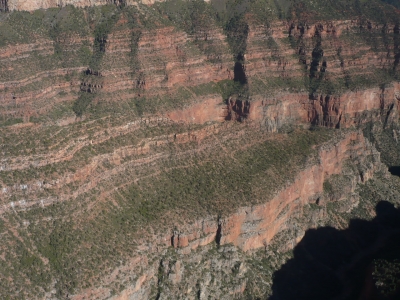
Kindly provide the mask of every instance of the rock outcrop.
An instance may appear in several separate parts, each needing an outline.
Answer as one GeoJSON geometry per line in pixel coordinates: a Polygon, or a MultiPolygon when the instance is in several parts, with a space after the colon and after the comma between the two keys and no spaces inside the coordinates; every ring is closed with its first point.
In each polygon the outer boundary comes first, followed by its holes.
{"type": "Polygon", "coordinates": [[[362,183],[372,178],[374,173],[381,170],[380,155],[369,141],[365,139],[361,132],[351,132],[342,136],[333,144],[321,148],[318,155],[317,164],[308,167],[297,175],[295,181],[284,188],[265,204],[251,207],[243,207],[235,214],[226,218],[222,218],[216,221],[216,217],[200,221],[189,227],[185,226],[177,230],[171,238],[167,239],[167,245],[190,250],[194,250],[199,246],[203,246],[216,240],[220,245],[232,244],[245,251],[253,250],[267,245],[280,230],[285,230],[294,214],[301,214],[303,205],[323,201],[323,184],[330,176],[342,174],[344,165],[349,160],[357,160],[356,166],[360,168],[358,173],[353,174],[355,184],[352,185],[352,189],[349,194],[353,193],[357,183],[362,183]]]}

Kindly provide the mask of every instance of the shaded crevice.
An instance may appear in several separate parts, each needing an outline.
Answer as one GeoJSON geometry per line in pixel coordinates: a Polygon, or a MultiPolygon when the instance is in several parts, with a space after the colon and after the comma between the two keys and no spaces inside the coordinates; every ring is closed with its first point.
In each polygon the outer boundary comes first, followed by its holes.
{"type": "Polygon", "coordinates": [[[321,73],[325,73],[325,72],[327,68],[327,62],[325,61],[323,61],[320,71],[321,73]]]}
{"type": "Polygon", "coordinates": [[[140,38],[141,38],[142,32],[140,29],[134,28],[132,29],[131,42],[131,51],[130,56],[131,62],[132,74],[135,78],[136,83],[134,88],[141,90],[144,90],[146,86],[146,82],[144,74],[140,69],[140,63],[138,59],[138,46],[140,38]]]}
{"type": "Polygon", "coordinates": [[[339,119],[335,127],[336,129],[340,129],[340,127],[342,116],[342,112],[339,117],[339,119]]]}
{"type": "Polygon", "coordinates": [[[291,47],[296,51],[298,55],[299,63],[304,67],[304,71],[306,72],[308,68],[307,64],[306,47],[303,40],[304,28],[302,24],[296,25],[295,23],[291,23],[289,30],[288,36],[291,47]],[[297,34],[298,31],[301,34],[297,34]]]}
{"type": "Polygon", "coordinates": [[[236,62],[234,68],[234,81],[238,82],[243,85],[247,83],[247,77],[245,72],[244,59],[244,55],[241,53],[239,53],[236,57],[236,62]]]}
{"type": "Polygon", "coordinates": [[[311,95],[315,93],[318,89],[320,85],[323,75],[323,74],[326,70],[327,64],[323,65],[322,66],[320,70],[319,71],[320,64],[321,66],[321,61],[324,55],[324,52],[321,46],[321,38],[318,34],[317,37],[317,42],[315,48],[313,49],[312,56],[312,60],[310,66],[309,78],[310,82],[310,93],[311,95]]]}
{"type": "Polygon", "coordinates": [[[227,102],[228,108],[228,113],[226,118],[224,118],[228,121],[233,120],[241,122],[245,120],[248,116],[250,112],[250,107],[251,105],[249,101],[247,100],[234,99],[233,97],[230,97],[227,102]]]}
{"type": "Polygon", "coordinates": [[[107,0],[108,5],[109,4],[112,4],[123,7],[126,5],[126,0],[107,0]]]}
{"type": "Polygon", "coordinates": [[[400,177],[400,166],[392,166],[388,168],[388,171],[393,175],[400,177]]]}
{"type": "Polygon", "coordinates": [[[8,0],[0,0],[0,12],[7,12],[9,11],[8,4],[8,0]]]}
{"type": "Polygon", "coordinates": [[[245,22],[244,18],[244,14],[235,14],[232,18],[227,21],[224,27],[224,30],[227,36],[227,40],[236,61],[243,59],[246,51],[247,45],[247,41],[249,30],[249,25],[245,22]]]}
{"type": "Polygon", "coordinates": [[[243,85],[247,83],[247,78],[245,72],[245,68],[243,64],[239,62],[236,62],[234,68],[234,81],[238,82],[243,85]]]}
{"type": "Polygon", "coordinates": [[[398,23],[397,23],[394,28],[394,52],[395,58],[393,66],[393,71],[395,75],[400,62],[400,24],[398,23]]]}
{"type": "Polygon", "coordinates": [[[162,291],[162,287],[161,287],[164,280],[164,271],[163,260],[161,259],[159,264],[157,280],[157,293],[155,297],[156,300],[159,300],[161,296],[162,291]]]}
{"type": "Polygon", "coordinates": [[[342,118],[342,114],[336,109],[333,110],[339,115],[338,119],[336,123],[329,118],[329,111],[334,108],[330,108],[330,101],[333,100],[331,95],[324,96],[313,93],[309,95],[309,100],[315,101],[315,105],[320,107],[320,109],[314,106],[314,112],[310,120],[311,125],[316,126],[325,126],[339,128],[341,123],[342,118]]]}
{"type": "Polygon", "coordinates": [[[107,39],[109,34],[116,23],[120,14],[117,9],[108,16],[104,16],[104,18],[96,27],[94,31],[95,38],[93,45],[93,53],[89,63],[88,69],[84,71],[84,77],[81,83],[80,95],[73,105],[73,110],[77,117],[81,117],[92,102],[95,96],[94,94],[103,87],[102,75],[100,71],[100,67],[107,47],[107,39]]]}
{"type": "Polygon", "coordinates": [[[400,52],[395,55],[395,59],[393,69],[393,70],[395,73],[397,69],[400,62],[400,52]]]}
{"type": "MultiPolygon", "coordinates": [[[[313,50],[312,55],[312,61],[310,67],[310,78],[314,78],[318,77],[318,68],[320,64],[320,62],[324,54],[324,52],[322,48],[321,47],[321,43],[320,39],[319,39],[316,46],[313,50]]],[[[326,68],[326,63],[325,66],[326,68]]]]}
{"type": "MultiPolygon", "coordinates": [[[[142,92],[146,89],[146,82],[145,73],[141,70],[140,63],[138,56],[139,42],[141,38],[142,34],[142,30],[138,20],[139,18],[136,11],[128,11],[127,18],[128,16],[128,24],[131,32],[130,39],[130,59],[131,75],[134,83],[133,88],[135,91],[137,97],[141,97],[142,92]]],[[[136,100],[134,105],[138,106],[138,100],[136,100]]]]}
{"type": "Polygon", "coordinates": [[[215,241],[216,241],[217,245],[220,245],[222,236],[222,225],[220,220],[218,220],[218,227],[217,229],[215,241]]]}
{"type": "Polygon", "coordinates": [[[91,75],[98,76],[102,76],[101,72],[92,70],[93,69],[88,68],[88,69],[84,71],[84,73],[86,76],[91,75]]]}
{"type": "Polygon", "coordinates": [[[390,116],[394,108],[394,103],[392,103],[389,107],[387,112],[386,115],[383,127],[385,129],[387,126],[389,122],[390,116]]]}
{"type": "Polygon", "coordinates": [[[247,83],[247,76],[246,76],[244,63],[245,59],[245,54],[247,46],[247,41],[249,29],[248,25],[244,19],[244,14],[240,15],[236,15],[229,20],[226,24],[224,28],[227,36],[228,42],[233,54],[235,62],[234,69],[234,81],[239,83],[243,85],[247,83]]]}

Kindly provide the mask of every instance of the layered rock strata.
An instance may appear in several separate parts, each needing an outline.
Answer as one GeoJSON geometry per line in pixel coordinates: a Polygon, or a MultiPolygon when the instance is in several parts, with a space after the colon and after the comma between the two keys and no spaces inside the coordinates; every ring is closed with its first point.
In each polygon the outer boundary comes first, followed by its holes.
{"type": "MultiPolygon", "coordinates": [[[[213,28],[201,42],[213,43],[219,47],[218,52],[205,54],[197,45],[198,36],[192,36],[173,27],[160,26],[152,30],[129,28],[127,18],[123,13],[108,36],[100,69],[92,74],[87,65],[80,65],[75,62],[73,66],[61,67],[53,61],[54,68],[44,68],[40,65],[27,65],[28,60],[35,56],[51,60],[56,46],[54,41],[43,37],[30,44],[6,45],[0,55],[2,75],[0,82],[0,93],[3,119],[21,118],[28,121],[30,116],[40,117],[58,106],[76,100],[79,92],[94,93],[102,102],[130,100],[139,97],[152,98],[167,94],[183,103],[201,102],[204,95],[216,93],[210,89],[213,83],[234,79],[233,60],[221,29],[213,28]],[[81,79],[83,73],[90,74],[81,79]]],[[[358,39],[353,40],[362,46],[355,48],[349,41],[349,37],[357,36],[360,25],[355,20],[341,21],[301,25],[295,23],[276,21],[267,26],[255,25],[249,26],[244,66],[251,94],[250,99],[231,99],[225,108],[226,112],[208,112],[208,120],[217,120],[222,115],[231,119],[239,120],[247,118],[258,121],[269,130],[276,131],[284,124],[310,123],[332,127],[347,127],[359,124],[367,120],[376,120],[389,109],[394,116],[398,108],[398,83],[379,88],[365,87],[363,91],[355,90],[310,93],[303,85],[304,77],[310,76],[315,45],[313,36],[320,36],[323,56],[317,67],[318,76],[325,76],[319,84],[324,85],[358,76],[368,76],[378,70],[393,69],[395,64],[394,45],[390,39],[385,48],[372,51],[371,46],[358,39]],[[295,47],[290,43],[290,39],[297,41],[295,47]]],[[[66,38],[57,41],[71,53],[77,53],[91,49],[85,45],[95,43],[93,38],[71,34],[66,38]]],[[[370,34],[377,34],[385,30],[389,38],[397,31],[394,24],[380,25],[371,24],[370,34]]]]}
{"type": "MultiPolygon", "coordinates": [[[[196,284],[196,276],[187,284],[183,274],[202,261],[223,278],[229,273],[236,274],[229,287],[213,297],[227,299],[243,294],[247,286],[245,256],[259,249],[266,249],[283,231],[295,229],[295,233],[288,236],[282,249],[291,250],[314,220],[327,218],[327,203],[339,203],[337,210],[346,212],[358,207],[360,198],[356,192],[357,185],[366,183],[378,171],[388,176],[380,162],[380,155],[357,128],[371,122],[384,128],[397,125],[399,117],[400,84],[396,81],[399,29],[397,25],[355,20],[313,21],[271,21],[268,25],[257,22],[248,13],[243,19],[248,29],[245,52],[239,63],[225,30],[212,23],[204,35],[185,31],[161,13],[154,19],[155,9],[136,3],[137,11],[115,10],[107,19],[96,15],[96,10],[77,10],[64,6],[71,3],[79,7],[101,4],[133,4],[129,1],[4,1],[0,3],[0,10],[24,10],[60,6],[53,18],[62,20],[63,14],[81,12],[85,30],[68,29],[62,33],[35,30],[28,36],[16,35],[0,47],[1,154],[0,163],[0,233],[4,242],[0,254],[0,262],[5,275],[1,274],[1,291],[27,298],[37,293],[46,298],[110,298],[120,292],[120,298],[144,299],[153,296],[163,300],[162,282],[168,282],[191,297],[208,298],[207,286],[214,285],[216,290],[223,290],[209,274],[196,284]],[[280,142],[311,126],[337,128],[336,137],[321,146],[319,142],[309,145],[309,136],[294,146],[307,152],[291,156],[287,149],[273,147],[280,142]],[[338,177],[347,179],[341,192],[327,196],[326,183],[338,177]],[[311,207],[316,208],[310,221],[300,225],[292,223],[311,207]],[[77,118],[72,109],[81,102],[91,108],[77,118]],[[202,208],[203,219],[185,215],[202,208]],[[218,246],[219,260],[207,257],[218,246]],[[200,199],[194,196],[209,188],[211,192],[200,199]],[[217,193],[219,189],[231,194],[232,200],[217,193]],[[174,252],[187,257],[174,261],[174,252]],[[258,170],[242,174],[243,169],[253,167],[258,170]],[[158,221],[161,227],[143,226],[158,221]],[[378,86],[374,79],[388,78],[378,86]],[[20,289],[32,282],[30,291],[20,289]],[[188,207],[182,208],[175,198],[179,199],[188,207]],[[245,80],[240,84],[238,68],[245,80]],[[234,189],[242,182],[246,182],[239,191],[234,189]],[[232,208],[228,213],[216,211],[232,208]],[[254,199],[245,198],[250,192],[254,199]],[[191,175],[198,180],[188,181],[191,175]]],[[[4,14],[3,22],[14,15],[4,14]]]]}
{"type": "MultiPolygon", "coordinates": [[[[240,208],[236,213],[226,217],[211,216],[194,222],[190,225],[186,224],[175,228],[172,235],[166,235],[154,241],[146,253],[152,253],[157,257],[165,257],[155,263],[140,260],[139,256],[134,259],[136,268],[143,264],[146,271],[115,299],[138,299],[152,296],[151,286],[162,285],[164,280],[172,283],[171,289],[186,286],[192,280],[191,275],[193,271],[186,270],[181,264],[189,265],[195,263],[199,260],[207,260],[208,253],[215,243],[221,247],[219,252],[229,253],[231,263],[226,263],[230,269],[237,263],[239,270],[229,286],[234,287],[231,292],[224,291],[219,297],[223,299],[228,299],[234,294],[241,295],[248,284],[245,278],[247,267],[239,258],[242,254],[237,249],[245,252],[266,249],[272,244],[272,240],[281,232],[296,227],[296,234],[292,236],[293,240],[286,240],[287,245],[281,245],[281,250],[289,249],[301,240],[307,228],[294,221],[302,218],[304,207],[317,204],[321,205],[320,214],[311,218],[325,221],[328,217],[326,210],[323,205],[324,201],[344,201],[340,199],[333,200],[325,198],[323,183],[333,176],[345,174],[348,181],[350,178],[349,194],[345,197],[350,199],[350,194],[354,194],[357,184],[363,184],[373,177],[376,172],[384,171],[383,166],[380,161],[380,155],[369,141],[365,139],[362,133],[357,131],[343,134],[337,137],[335,141],[321,147],[318,152],[317,164],[311,164],[298,174],[293,182],[289,183],[264,204],[240,208]],[[174,247],[182,261],[168,260],[171,254],[167,254],[167,247],[174,247]],[[166,274],[167,278],[160,277],[160,270],[166,274]],[[348,169],[348,165],[355,167],[355,169],[348,169]]],[[[73,296],[73,299],[84,299],[81,297],[107,297],[107,289],[84,290],[82,294],[73,296]]],[[[225,273],[223,259],[219,258],[220,265],[214,260],[207,262],[214,266],[211,272],[217,277],[221,271],[225,273]]],[[[207,280],[202,290],[207,294],[214,289],[207,280]]],[[[189,284],[186,294],[194,294],[193,288],[189,284]]],[[[224,275],[230,277],[231,273],[224,275]]],[[[205,271],[209,268],[204,266],[205,271]]]]}
{"type": "Polygon", "coordinates": [[[68,5],[73,5],[77,7],[85,7],[97,5],[115,4],[119,5],[123,3],[129,2],[131,1],[119,0],[33,0],[29,1],[11,0],[5,0],[5,3],[10,11],[16,10],[25,11],[32,11],[40,9],[46,9],[56,7],[62,7],[68,5]]]}
{"type": "Polygon", "coordinates": [[[345,163],[349,160],[357,159],[357,164],[360,168],[359,173],[353,175],[355,182],[352,186],[354,192],[356,183],[362,183],[372,178],[374,173],[382,169],[380,155],[367,139],[366,140],[361,132],[353,132],[344,135],[335,143],[321,148],[318,155],[319,164],[309,166],[297,175],[295,181],[283,189],[265,204],[257,206],[241,208],[237,213],[225,218],[220,218],[217,223],[211,219],[200,221],[190,228],[183,228],[179,232],[179,227],[172,237],[167,239],[167,245],[186,249],[190,251],[214,241],[222,245],[231,243],[244,251],[253,250],[267,245],[278,232],[285,229],[289,225],[291,216],[295,214],[301,214],[302,208],[305,204],[314,203],[323,197],[323,183],[331,176],[341,174],[345,163]]]}

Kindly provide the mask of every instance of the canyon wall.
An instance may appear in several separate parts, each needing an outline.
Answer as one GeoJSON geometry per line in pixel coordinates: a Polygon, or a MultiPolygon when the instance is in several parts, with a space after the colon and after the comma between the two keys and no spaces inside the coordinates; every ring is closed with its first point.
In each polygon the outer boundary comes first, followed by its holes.
{"type": "Polygon", "coordinates": [[[236,213],[226,218],[222,218],[217,221],[212,221],[215,217],[208,220],[197,221],[194,225],[177,227],[172,237],[166,238],[166,245],[185,249],[189,252],[200,246],[206,245],[216,240],[219,245],[232,244],[245,251],[253,250],[265,246],[281,231],[290,226],[290,219],[295,214],[301,215],[303,206],[307,204],[326,201],[323,197],[323,184],[330,176],[342,174],[344,165],[350,160],[360,168],[358,173],[352,174],[353,178],[352,189],[349,194],[353,193],[357,183],[363,183],[373,177],[374,173],[381,170],[380,154],[369,141],[365,139],[361,132],[350,132],[341,136],[334,142],[322,147],[319,151],[316,165],[312,164],[297,175],[295,181],[280,191],[265,204],[251,207],[243,207],[236,213]]]}
{"type": "MultiPolygon", "coordinates": [[[[57,7],[62,7],[68,5],[72,5],[78,7],[89,7],[87,6],[114,4],[118,5],[125,4],[132,4],[136,1],[126,0],[31,0],[27,1],[15,0],[4,0],[5,7],[10,11],[16,10],[23,11],[32,11],[40,9],[45,9],[57,7]]],[[[149,1],[145,1],[142,3],[151,4],[155,2],[149,1]]]]}
{"type": "Polygon", "coordinates": [[[378,122],[384,124],[389,124],[398,123],[400,99],[400,84],[395,82],[384,88],[371,88],[353,92],[349,91],[339,95],[330,95],[318,94],[311,96],[307,93],[281,93],[271,97],[258,95],[252,97],[253,101],[245,101],[232,98],[228,99],[227,112],[227,119],[234,120],[243,121],[247,119],[255,122],[268,131],[275,132],[284,126],[312,124],[332,128],[347,128],[356,127],[369,122],[378,122]]]}
{"type": "MultiPolygon", "coordinates": [[[[152,246],[147,251],[147,255],[159,258],[155,263],[140,261],[139,257],[132,258],[136,263],[128,268],[139,268],[140,264],[144,265],[145,272],[125,290],[113,299],[138,299],[152,297],[152,286],[164,286],[159,293],[164,296],[173,294],[178,295],[184,294],[190,297],[195,294],[194,286],[197,279],[202,283],[200,289],[205,295],[210,294],[221,299],[230,299],[234,294],[241,295],[249,284],[245,276],[248,267],[238,251],[253,252],[259,249],[268,250],[273,240],[281,231],[294,230],[294,234],[286,239],[280,246],[279,251],[287,251],[299,242],[311,224],[329,219],[329,214],[325,206],[327,202],[348,203],[346,210],[350,211],[358,206],[359,199],[356,190],[357,184],[364,184],[378,172],[387,172],[380,160],[380,154],[359,130],[337,135],[334,140],[319,148],[316,160],[299,173],[294,181],[288,184],[273,196],[265,195],[268,199],[265,204],[243,207],[229,216],[211,216],[187,224],[177,225],[171,235],[160,236],[152,242],[152,246]],[[206,262],[202,267],[202,272],[210,270],[206,263],[212,264],[212,273],[219,278],[221,272],[227,272],[224,279],[235,278],[226,288],[198,278],[200,271],[187,270],[190,265],[198,263],[198,259],[206,262]],[[343,199],[329,199],[323,186],[328,178],[346,175],[346,183],[340,187],[347,190],[343,199]],[[298,223],[304,214],[304,210],[311,205],[319,206],[308,222],[298,223]],[[219,245],[225,259],[212,251],[215,244],[219,245]],[[231,270],[236,265],[240,266],[239,272],[232,274],[231,270]],[[166,251],[172,247],[177,251],[175,255],[166,251]],[[227,254],[230,262],[225,260],[227,254]],[[210,254],[210,262],[207,261],[210,254]]],[[[107,289],[89,289],[80,294],[74,295],[72,299],[80,299],[84,296],[106,298],[108,293],[107,289]]]]}
{"type": "MultiPolygon", "coordinates": [[[[216,85],[234,78],[234,62],[223,30],[213,26],[204,35],[191,35],[174,27],[161,25],[153,29],[139,28],[130,28],[127,15],[122,13],[106,38],[104,52],[97,70],[93,72],[88,65],[80,64],[82,51],[87,51],[86,55],[95,55],[94,50],[87,46],[94,43],[94,37],[70,33],[55,41],[46,37],[37,38],[30,43],[10,44],[3,47],[0,56],[3,75],[0,81],[0,101],[3,118],[29,120],[30,116],[37,117],[51,113],[57,107],[77,100],[82,93],[93,94],[101,103],[143,100],[145,109],[155,104],[154,110],[166,115],[177,106],[199,105],[205,99],[213,98],[222,89],[216,85]],[[70,57],[64,63],[52,55],[61,46],[70,57]],[[156,104],[155,97],[169,97],[168,106],[162,107],[156,104]],[[26,63],[35,56],[44,62],[38,64],[26,63]]],[[[290,22],[274,21],[268,27],[250,24],[246,52],[243,64],[251,96],[247,98],[234,96],[220,101],[228,104],[220,110],[207,111],[207,120],[220,120],[224,118],[234,120],[250,119],[270,131],[276,131],[284,125],[297,124],[313,124],[336,128],[354,126],[384,118],[397,122],[399,99],[399,84],[394,80],[379,87],[374,86],[374,77],[368,78],[379,71],[385,72],[395,66],[395,50],[391,40],[385,48],[372,51],[371,46],[356,39],[359,47],[355,48],[349,37],[357,37],[360,24],[353,20],[312,23],[305,28],[290,22]],[[321,87],[312,93],[303,82],[310,74],[315,48],[315,36],[320,37],[323,55],[316,71],[321,78],[314,81],[321,87]],[[362,88],[350,86],[352,78],[365,81],[369,84],[362,88]],[[324,90],[326,85],[334,87],[332,91],[324,90]],[[290,44],[289,39],[297,40],[296,45],[290,44]],[[341,82],[346,81],[347,89],[341,82]]],[[[372,25],[368,32],[377,35],[384,30],[390,39],[396,32],[396,25],[372,25]]],[[[191,117],[184,117],[180,111],[183,120],[188,121],[191,117]]]]}
{"type": "MultiPolygon", "coordinates": [[[[376,130],[390,129],[390,137],[397,141],[400,103],[400,85],[398,81],[400,27],[391,21],[383,23],[352,16],[338,20],[292,15],[292,19],[274,16],[266,21],[253,11],[234,18],[222,26],[210,13],[182,15],[170,7],[148,1],[26,1],[0,0],[0,10],[27,10],[33,13],[11,12],[0,16],[0,167],[0,233],[3,241],[0,251],[0,296],[31,298],[120,299],[170,298],[178,295],[192,299],[231,299],[244,293],[252,283],[250,274],[258,267],[247,265],[253,253],[276,246],[278,250],[270,258],[293,248],[308,228],[317,227],[337,213],[369,216],[371,206],[361,212],[362,200],[358,188],[378,178],[390,178],[376,148],[362,135],[366,124],[373,123],[376,130]],[[61,8],[47,11],[33,11],[49,7],[61,8]],[[340,182],[340,192],[333,183],[340,182]]],[[[331,226],[343,226],[342,216],[331,226]]]]}

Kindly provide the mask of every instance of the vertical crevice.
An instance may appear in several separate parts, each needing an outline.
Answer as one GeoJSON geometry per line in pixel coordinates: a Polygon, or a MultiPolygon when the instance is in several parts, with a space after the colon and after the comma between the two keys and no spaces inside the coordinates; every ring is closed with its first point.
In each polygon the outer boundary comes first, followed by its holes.
{"type": "MultiPolygon", "coordinates": [[[[317,30],[317,33],[315,37],[316,39],[316,45],[313,50],[312,55],[312,60],[310,66],[309,78],[310,84],[310,94],[312,95],[317,92],[321,83],[322,76],[321,71],[319,68],[324,54],[324,52],[321,45],[322,43],[321,37],[317,30]]],[[[324,71],[325,73],[325,68],[324,71]]]]}
{"type": "Polygon", "coordinates": [[[233,54],[235,63],[234,68],[234,81],[244,85],[247,83],[247,78],[245,72],[245,68],[244,64],[245,58],[245,54],[247,46],[247,40],[249,31],[249,27],[244,18],[244,14],[236,14],[226,23],[224,29],[227,36],[228,43],[230,47],[233,54]]]}
{"type": "Polygon", "coordinates": [[[9,11],[8,4],[8,0],[0,0],[0,12],[7,12],[9,11]]]}
{"type": "Polygon", "coordinates": [[[102,18],[95,28],[94,33],[93,53],[90,60],[88,69],[84,73],[84,77],[81,83],[80,95],[73,105],[73,110],[77,117],[81,117],[89,106],[93,101],[97,91],[103,88],[103,82],[101,72],[100,70],[104,55],[106,51],[108,39],[108,35],[118,20],[120,12],[116,9],[107,15],[103,14],[102,18]]]}
{"type": "Polygon", "coordinates": [[[220,217],[218,219],[218,227],[217,229],[215,241],[216,241],[217,245],[220,245],[222,236],[222,223],[220,217]]]}
{"type": "Polygon", "coordinates": [[[383,128],[385,129],[387,126],[389,122],[391,114],[394,108],[394,103],[392,103],[389,107],[387,112],[386,115],[383,128]]]}
{"type": "Polygon", "coordinates": [[[336,129],[340,129],[340,127],[342,116],[342,112],[339,116],[338,122],[337,123],[335,127],[336,129]]]}
{"type": "Polygon", "coordinates": [[[159,300],[161,296],[162,290],[162,286],[164,279],[164,270],[163,261],[161,258],[159,265],[157,277],[157,293],[155,297],[155,300],[159,300]]]}
{"type": "Polygon", "coordinates": [[[119,7],[123,7],[126,6],[126,0],[106,0],[106,4],[113,4],[119,7]]]}
{"type": "Polygon", "coordinates": [[[400,63],[400,24],[398,23],[397,23],[394,28],[394,50],[393,48],[394,54],[394,58],[395,58],[393,66],[393,72],[396,77],[397,77],[396,75],[399,63],[400,63]]]}
{"type": "Polygon", "coordinates": [[[237,56],[237,60],[234,67],[234,81],[236,81],[243,85],[247,83],[247,79],[245,71],[245,68],[242,62],[244,61],[244,58],[242,54],[240,54],[237,56]]]}

